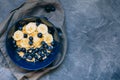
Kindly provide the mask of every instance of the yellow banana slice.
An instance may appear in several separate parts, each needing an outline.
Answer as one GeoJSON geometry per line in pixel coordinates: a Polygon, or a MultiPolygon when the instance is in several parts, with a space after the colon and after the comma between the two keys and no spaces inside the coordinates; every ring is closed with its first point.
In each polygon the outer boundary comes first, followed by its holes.
{"type": "Polygon", "coordinates": [[[27,33],[26,30],[26,26],[24,26],[22,30],[22,32],[26,34],[27,33]]]}
{"type": "Polygon", "coordinates": [[[43,41],[43,38],[38,38],[36,34],[33,38],[33,44],[35,48],[42,46],[41,45],[40,43],[43,41]]]}
{"type": "Polygon", "coordinates": [[[23,33],[22,31],[18,30],[14,33],[13,38],[13,39],[17,41],[22,39],[24,34],[23,33]]]}
{"type": "Polygon", "coordinates": [[[38,48],[42,46],[41,45],[40,43],[34,43],[33,46],[34,44],[34,48],[38,48]]]}
{"type": "Polygon", "coordinates": [[[20,52],[18,53],[20,57],[23,57],[24,55],[24,53],[22,52],[20,52]]]}
{"type": "Polygon", "coordinates": [[[36,31],[30,34],[29,35],[29,36],[33,36],[33,37],[37,35],[39,33],[36,31]]]}
{"type": "Polygon", "coordinates": [[[51,46],[51,43],[46,44],[49,46],[51,46]]]}
{"type": "Polygon", "coordinates": [[[37,27],[37,31],[43,34],[47,33],[48,32],[48,28],[45,24],[41,24],[37,27]]]}
{"type": "Polygon", "coordinates": [[[33,37],[33,42],[35,43],[39,41],[41,39],[36,36],[33,37]]]}
{"type": "Polygon", "coordinates": [[[31,23],[27,24],[25,28],[27,33],[29,34],[35,31],[37,27],[35,22],[29,22],[31,23]]]}
{"type": "Polygon", "coordinates": [[[29,40],[30,39],[24,38],[23,38],[20,43],[20,46],[24,48],[29,48],[31,46],[28,44],[29,40]]]}
{"type": "Polygon", "coordinates": [[[48,44],[50,44],[53,40],[53,38],[51,34],[47,33],[48,34],[43,35],[44,39],[44,41],[48,44]]]}
{"type": "Polygon", "coordinates": [[[21,41],[19,40],[20,41],[16,41],[16,44],[19,48],[20,46],[21,41]]]}

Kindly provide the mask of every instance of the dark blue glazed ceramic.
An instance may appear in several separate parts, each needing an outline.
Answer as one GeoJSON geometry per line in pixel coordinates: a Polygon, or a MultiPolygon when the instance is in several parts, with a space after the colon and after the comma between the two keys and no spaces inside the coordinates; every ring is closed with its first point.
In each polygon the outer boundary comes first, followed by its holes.
{"type": "Polygon", "coordinates": [[[39,17],[29,17],[31,18],[26,18],[19,20],[13,25],[12,25],[7,34],[6,39],[6,46],[7,52],[12,61],[17,65],[22,68],[28,70],[38,70],[46,67],[52,63],[56,58],[57,54],[58,54],[59,50],[60,47],[58,34],[53,24],[50,23],[46,18],[42,17],[38,18],[39,17]],[[56,42],[55,48],[53,50],[51,54],[48,58],[43,61],[39,62],[41,61],[34,62],[36,63],[32,62],[28,62],[20,57],[19,56],[16,51],[14,46],[12,42],[13,41],[12,37],[14,33],[18,28],[19,26],[23,26],[23,25],[28,23],[31,22],[36,22],[38,19],[38,21],[41,20],[41,22],[47,25],[49,30],[51,30],[51,32],[56,42]]]}

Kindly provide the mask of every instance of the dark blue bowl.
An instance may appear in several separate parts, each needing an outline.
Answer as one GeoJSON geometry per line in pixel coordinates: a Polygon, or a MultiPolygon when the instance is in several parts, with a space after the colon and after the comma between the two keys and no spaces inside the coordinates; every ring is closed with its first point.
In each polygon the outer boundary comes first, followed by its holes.
{"type": "Polygon", "coordinates": [[[6,46],[7,52],[12,61],[17,65],[22,68],[28,70],[38,70],[46,67],[52,63],[56,58],[59,51],[59,49],[60,47],[58,34],[53,24],[50,23],[46,18],[42,17],[38,18],[39,17],[29,17],[31,18],[26,18],[19,20],[14,24],[12,26],[9,30],[6,37],[6,46]],[[34,62],[36,63],[32,62],[28,62],[20,57],[19,56],[15,50],[15,48],[12,42],[13,41],[12,36],[14,33],[18,28],[18,27],[28,23],[29,22],[34,22],[38,20],[39,20],[40,18],[41,22],[47,25],[49,30],[51,30],[53,36],[56,42],[55,48],[53,50],[50,56],[46,57],[48,58],[46,59],[45,60],[40,62],[41,61],[34,62]]]}

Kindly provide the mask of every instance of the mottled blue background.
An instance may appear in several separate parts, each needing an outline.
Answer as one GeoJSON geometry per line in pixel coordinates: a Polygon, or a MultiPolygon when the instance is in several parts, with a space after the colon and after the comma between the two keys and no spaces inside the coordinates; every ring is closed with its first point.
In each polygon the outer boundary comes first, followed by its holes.
{"type": "MultiPolygon", "coordinates": [[[[55,71],[48,74],[41,78],[40,80],[120,80],[120,0],[60,0],[63,7],[65,11],[66,19],[66,28],[68,39],[68,51],[64,61],[62,65],[56,70],[55,71]]],[[[10,11],[25,1],[23,0],[0,0],[0,22],[6,18],[10,11]]],[[[0,68],[0,80],[14,80],[9,70],[3,69],[5,68],[0,68]]]]}

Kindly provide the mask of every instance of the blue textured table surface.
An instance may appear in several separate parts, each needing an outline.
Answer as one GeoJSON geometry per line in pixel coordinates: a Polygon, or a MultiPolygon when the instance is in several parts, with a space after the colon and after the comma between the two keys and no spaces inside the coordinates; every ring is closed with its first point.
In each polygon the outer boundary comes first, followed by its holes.
{"type": "MultiPolygon", "coordinates": [[[[40,80],[120,80],[120,0],[60,0],[65,11],[66,19],[66,27],[68,38],[68,51],[65,59],[62,65],[56,70],[55,71],[48,74],[41,78],[40,80]]],[[[0,0],[0,21],[1,23],[3,19],[4,20],[11,10],[21,4],[25,0],[0,0]]],[[[11,74],[10,71],[3,68],[0,68],[0,80],[14,80],[14,78],[11,74]]]]}

